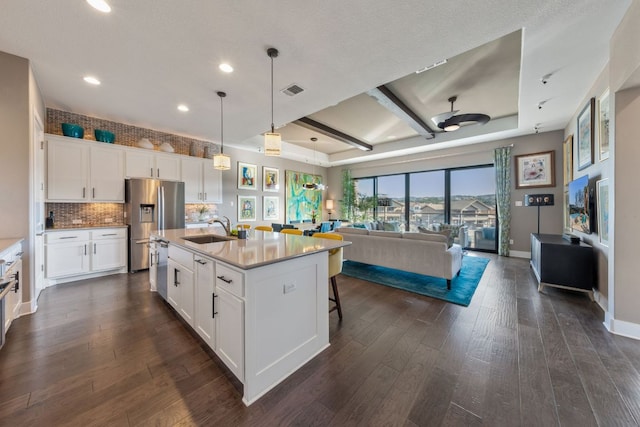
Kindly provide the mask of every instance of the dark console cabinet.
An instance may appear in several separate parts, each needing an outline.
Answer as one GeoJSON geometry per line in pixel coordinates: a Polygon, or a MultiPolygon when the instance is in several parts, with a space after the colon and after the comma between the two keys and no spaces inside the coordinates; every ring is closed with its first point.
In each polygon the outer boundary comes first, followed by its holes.
{"type": "Polygon", "coordinates": [[[531,234],[531,259],[530,264],[539,283],[539,291],[543,290],[544,286],[551,286],[587,292],[593,301],[593,290],[595,284],[595,264],[593,247],[582,242],[575,244],[563,239],[561,235],[541,234],[531,234]]]}

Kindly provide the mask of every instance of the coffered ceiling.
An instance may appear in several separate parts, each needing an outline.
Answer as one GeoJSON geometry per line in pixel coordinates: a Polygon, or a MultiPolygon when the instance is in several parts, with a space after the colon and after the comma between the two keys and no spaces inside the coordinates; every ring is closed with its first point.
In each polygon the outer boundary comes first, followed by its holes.
{"type": "Polygon", "coordinates": [[[532,133],[537,124],[541,131],[563,129],[607,61],[609,40],[631,0],[495,0],[490,2],[419,0],[392,2],[381,0],[329,0],[321,2],[221,0],[178,2],[147,0],[107,0],[113,9],[108,15],[95,11],[85,1],[3,0],[0,18],[0,50],[30,59],[47,106],[97,117],[211,141],[220,140],[218,90],[225,90],[225,144],[249,150],[261,150],[262,134],[271,126],[270,61],[265,49],[276,46],[281,53],[274,61],[274,117],[286,142],[283,155],[313,148],[309,140],[315,135],[321,164],[336,165],[532,133]],[[375,89],[383,85],[422,121],[433,127],[430,118],[451,108],[447,98],[458,96],[454,108],[462,113],[486,113],[493,118],[486,126],[470,125],[451,133],[434,132],[435,137],[427,140],[400,116],[394,114],[375,98],[375,89]],[[300,124],[298,120],[305,117],[372,145],[374,150],[363,151],[300,124]],[[279,91],[295,83],[305,91],[291,97],[279,91]],[[229,62],[236,70],[228,75],[217,70],[220,63],[229,62]],[[82,80],[88,74],[101,79],[101,86],[90,86],[82,80]],[[446,59],[447,63],[416,75],[416,71],[446,59]],[[191,110],[185,114],[175,108],[182,102],[191,110]],[[550,74],[546,85],[540,77],[550,74]]]}

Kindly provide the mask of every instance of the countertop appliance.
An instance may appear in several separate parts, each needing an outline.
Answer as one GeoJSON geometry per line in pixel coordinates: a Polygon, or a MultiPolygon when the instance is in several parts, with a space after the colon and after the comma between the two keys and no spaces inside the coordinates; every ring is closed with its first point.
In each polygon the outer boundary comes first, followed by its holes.
{"type": "Polygon", "coordinates": [[[152,230],[172,229],[185,227],[185,195],[183,182],[140,178],[125,179],[125,219],[128,226],[129,247],[128,264],[130,273],[149,268],[149,237],[152,230]]]}

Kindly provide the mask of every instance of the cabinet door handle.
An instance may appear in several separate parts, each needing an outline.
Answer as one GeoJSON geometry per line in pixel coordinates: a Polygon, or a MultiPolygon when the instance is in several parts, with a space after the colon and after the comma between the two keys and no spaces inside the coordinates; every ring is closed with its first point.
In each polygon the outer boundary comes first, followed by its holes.
{"type": "Polygon", "coordinates": [[[196,262],[202,265],[206,265],[207,263],[207,262],[200,259],[195,259],[195,263],[196,262]]]}
{"type": "Polygon", "coordinates": [[[87,246],[88,245],[84,244],[84,255],[87,255],[87,246]]]}
{"type": "Polygon", "coordinates": [[[150,175],[153,179],[153,168],[150,168],[150,175]]]}
{"type": "Polygon", "coordinates": [[[157,172],[157,177],[160,178],[160,171],[158,167],[157,172]]]}
{"type": "Polygon", "coordinates": [[[96,248],[97,244],[95,242],[94,245],[94,249],[93,253],[96,254],[96,248]]]}
{"type": "Polygon", "coordinates": [[[92,190],[92,198],[95,198],[95,187],[93,187],[92,190]]]}
{"type": "Polygon", "coordinates": [[[83,186],[82,194],[82,198],[85,198],[86,190],[85,186],[84,188],[83,186]]]}
{"type": "Polygon", "coordinates": [[[215,315],[218,314],[216,310],[215,309],[215,298],[217,298],[217,295],[214,293],[212,293],[212,318],[215,318],[215,315]]]}
{"type": "Polygon", "coordinates": [[[222,276],[217,276],[217,278],[223,281],[228,284],[231,284],[233,280],[231,279],[227,279],[223,276],[225,275],[220,275],[222,276]]]}
{"type": "Polygon", "coordinates": [[[102,234],[102,236],[115,236],[118,234],[116,233],[109,233],[105,234],[102,234]]]}
{"type": "Polygon", "coordinates": [[[179,271],[176,267],[174,270],[174,286],[176,286],[176,287],[180,284],[178,280],[178,277],[179,271]]]}
{"type": "Polygon", "coordinates": [[[66,236],[58,238],[61,240],[64,239],[74,239],[78,237],[79,236],[66,236]]]}
{"type": "Polygon", "coordinates": [[[153,266],[154,253],[152,252],[150,252],[150,267],[154,267],[153,266]]]}
{"type": "Polygon", "coordinates": [[[203,200],[207,200],[207,194],[205,191],[203,200]]]}

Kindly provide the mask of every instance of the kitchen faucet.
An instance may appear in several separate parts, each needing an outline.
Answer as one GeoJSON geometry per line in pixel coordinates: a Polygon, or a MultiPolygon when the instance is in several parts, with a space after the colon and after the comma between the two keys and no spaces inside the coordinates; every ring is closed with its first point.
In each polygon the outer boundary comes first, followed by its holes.
{"type": "Polygon", "coordinates": [[[220,223],[223,227],[225,231],[227,236],[231,236],[231,223],[229,218],[225,216],[222,217],[226,219],[226,224],[219,219],[215,218],[215,219],[209,221],[210,224],[217,223],[215,222],[220,223]]]}

